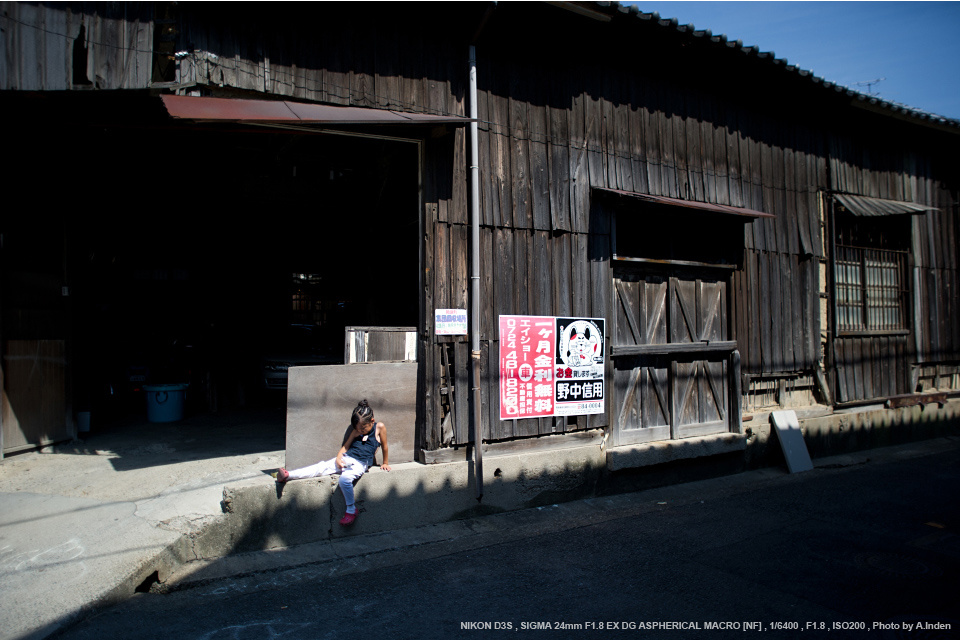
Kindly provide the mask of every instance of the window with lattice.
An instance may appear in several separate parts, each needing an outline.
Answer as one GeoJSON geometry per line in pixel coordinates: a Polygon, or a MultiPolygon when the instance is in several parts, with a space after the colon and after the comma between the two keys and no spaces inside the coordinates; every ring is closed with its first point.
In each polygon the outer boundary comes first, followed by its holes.
{"type": "Polygon", "coordinates": [[[839,333],[864,332],[889,332],[906,330],[909,326],[909,306],[908,271],[909,267],[910,217],[905,215],[866,217],[837,212],[836,218],[835,293],[837,329],[839,333]]]}

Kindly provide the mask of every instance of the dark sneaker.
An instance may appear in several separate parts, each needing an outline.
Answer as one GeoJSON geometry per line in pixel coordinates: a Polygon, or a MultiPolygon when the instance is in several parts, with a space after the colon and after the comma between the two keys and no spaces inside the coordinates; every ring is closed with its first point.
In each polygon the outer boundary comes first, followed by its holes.
{"type": "Polygon", "coordinates": [[[340,521],[339,520],[340,525],[347,526],[352,524],[356,519],[357,513],[350,514],[352,513],[346,513],[340,521]]]}
{"type": "Polygon", "coordinates": [[[280,468],[277,472],[276,479],[278,483],[284,483],[288,481],[290,475],[288,471],[284,468],[280,468]]]}

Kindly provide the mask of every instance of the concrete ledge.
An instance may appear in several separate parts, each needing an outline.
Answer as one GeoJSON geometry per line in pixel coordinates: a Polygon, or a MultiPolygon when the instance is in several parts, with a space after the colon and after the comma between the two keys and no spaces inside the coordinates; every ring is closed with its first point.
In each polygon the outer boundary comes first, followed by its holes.
{"type": "Polygon", "coordinates": [[[704,457],[744,450],[746,446],[746,437],[740,434],[726,433],[715,435],[677,440],[664,441],[613,448],[608,450],[606,456],[606,466],[609,471],[616,471],[654,465],[684,459],[704,457]]]}
{"type": "MultiPolygon", "coordinates": [[[[801,430],[811,459],[897,445],[960,434],[960,399],[949,397],[942,406],[936,402],[892,409],[888,409],[881,405],[869,405],[839,409],[829,415],[804,417],[798,413],[801,430]]],[[[747,468],[758,468],[764,466],[780,466],[784,464],[783,454],[768,422],[756,419],[743,425],[748,433],[746,459],[747,468]]]]}
{"type": "Polygon", "coordinates": [[[293,481],[281,486],[267,477],[224,488],[224,513],[215,526],[208,527],[193,540],[194,557],[201,559],[394,530],[546,505],[592,496],[603,472],[605,457],[599,445],[578,448],[498,457],[484,464],[484,496],[479,504],[475,497],[475,479],[473,462],[462,462],[428,465],[409,463],[395,465],[390,473],[375,467],[356,484],[356,496],[359,513],[356,523],[347,529],[338,524],[346,508],[335,477],[293,481]]]}

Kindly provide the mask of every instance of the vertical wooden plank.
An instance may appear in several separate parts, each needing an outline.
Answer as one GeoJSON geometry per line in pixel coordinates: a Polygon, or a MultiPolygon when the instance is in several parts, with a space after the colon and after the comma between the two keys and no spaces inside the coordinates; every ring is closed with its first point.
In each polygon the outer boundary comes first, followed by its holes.
{"type": "Polygon", "coordinates": [[[549,203],[551,223],[554,229],[570,231],[572,227],[570,219],[570,150],[569,145],[570,137],[568,129],[569,112],[563,91],[564,83],[561,73],[553,73],[550,79],[550,102],[547,107],[548,117],[548,136],[547,153],[549,184],[549,203]]]}
{"type": "Polygon", "coordinates": [[[785,278],[785,292],[790,294],[785,299],[783,316],[791,318],[788,325],[792,330],[786,339],[791,342],[785,351],[785,355],[793,371],[799,371],[803,369],[804,352],[803,328],[805,318],[801,287],[803,279],[799,257],[795,254],[782,256],[789,270],[785,278]]]}
{"type": "Polygon", "coordinates": [[[876,398],[884,396],[884,392],[882,374],[882,361],[886,359],[885,354],[880,351],[880,338],[874,337],[870,338],[871,348],[871,353],[870,362],[872,369],[871,375],[873,395],[871,396],[876,398]]]}
{"type": "Polygon", "coordinates": [[[863,352],[862,339],[858,337],[850,339],[849,344],[851,348],[849,362],[849,367],[852,371],[852,386],[854,395],[853,399],[860,400],[864,398],[864,381],[863,352]]]}
{"type": "Polygon", "coordinates": [[[575,316],[585,316],[591,313],[590,285],[591,279],[589,248],[590,236],[586,234],[571,234],[571,242],[573,254],[571,261],[572,278],[571,287],[571,314],[575,316]]]}
{"type": "Polygon", "coordinates": [[[759,294],[759,306],[756,317],[760,328],[761,348],[761,371],[766,372],[776,371],[776,365],[773,359],[773,347],[776,343],[772,339],[772,331],[770,315],[770,310],[772,306],[772,288],[770,274],[768,254],[761,252],[758,256],[759,294]]]}
{"type": "Polygon", "coordinates": [[[469,279],[470,229],[467,225],[459,224],[452,226],[451,245],[452,256],[451,260],[452,270],[450,285],[451,289],[449,301],[450,306],[445,308],[469,309],[468,299],[469,279]]]}
{"type": "Polygon", "coordinates": [[[869,337],[858,338],[860,349],[860,367],[863,392],[861,398],[866,399],[877,397],[874,393],[873,360],[873,339],[869,337]]]}
{"type": "Polygon", "coordinates": [[[509,108],[510,121],[511,181],[513,196],[514,213],[513,224],[516,228],[533,228],[533,221],[531,207],[530,162],[529,162],[527,84],[525,74],[515,63],[510,66],[509,75],[510,79],[509,108]]]}
{"type": "Polygon", "coordinates": [[[489,64],[478,65],[477,73],[478,95],[477,115],[481,122],[478,125],[478,138],[481,193],[481,207],[483,211],[482,225],[502,226],[499,194],[494,177],[499,160],[496,150],[497,125],[494,121],[496,117],[496,110],[492,106],[491,88],[492,84],[490,68],[489,64]]]}
{"type": "Polygon", "coordinates": [[[534,292],[533,303],[533,315],[555,315],[553,303],[553,280],[559,276],[553,270],[553,266],[551,258],[551,247],[548,236],[549,232],[536,230],[533,234],[534,244],[533,268],[531,272],[532,276],[530,285],[534,292]]]}
{"type": "Polygon", "coordinates": [[[655,86],[647,85],[644,92],[645,102],[640,111],[641,123],[646,152],[647,173],[649,193],[653,195],[663,195],[661,166],[663,159],[660,149],[659,106],[659,94],[655,86]]]}
{"type": "Polygon", "coordinates": [[[658,88],[658,92],[662,98],[659,102],[661,109],[658,114],[660,134],[661,184],[663,195],[676,198],[682,197],[678,187],[676,147],[674,137],[674,120],[680,117],[677,108],[679,97],[675,91],[660,85],[658,88]]]}
{"type": "Polygon", "coordinates": [[[516,289],[518,285],[516,269],[514,262],[514,239],[516,235],[512,229],[492,229],[494,241],[493,258],[495,263],[494,268],[494,298],[492,302],[494,306],[494,321],[499,324],[500,315],[516,315],[515,302],[516,289]]]}
{"type": "Polygon", "coordinates": [[[451,221],[464,225],[469,225],[470,219],[468,207],[469,195],[469,177],[467,173],[468,157],[467,131],[465,127],[458,127],[453,134],[454,144],[452,164],[452,193],[449,216],[451,221]]]}
{"type": "Polygon", "coordinates": [[[907,358],[906,347],[906,339],[899,336],[896,340],[896,346],[897,366],[896,368],[898,381],[896,393],[901,394],[910,392],[909,383],[909,362],[907,358]]]}
{"type": "Polygon", "coordinates": [[[531,203],[533,224],[534,228],[548,230],[552,229],[552,223],[550,207],[549,173],[547,143],[547,109],[543,104],[544,91],[540,82],[534,82],[535,91],[534,102],[528,105],[529,149],[529,160],[531,203]]]}
{"type": "Polygon", "coordinates": [[[629,99],[628,128],[628,153],[630,154],[633,190],[640,193],[649,193],[648,168],[644,135],[644,126],[645,112],[643,108],[643,96],[640,79],[634,79],[628,83],[629,99]]]}
{"type": "Polygon", "coordinates": [[[716,178],[716,203],[739,207],[739,200],[732,191],[740,176],[736,164],[738,163],[737,148],[733,143],[734,139],[728,132],[728,106],[726,102],[715,96],[709,96],[712,120],[711,126],[713,138],[713,167],[716,178]],[[736,154],[731,157],[731,153],[736,154]]]}
{"type": "Polygon", "coordinates": [[[762,275],[761,263],[762,253],[750,250],[747,254],[748,276],[747,288],[749,295],[748,325],[750,329],[750,340],[751,350],[750,373],[760,373],[765,371],[764,366],[765,361],[764,350],[769,344],[763,340],[766,333],[763,320],[764,298],[768,287],[764,286],[765,280],[762,275]]]}
{"type": "Polygon", "coordinates": [[[880,364],[881,392],[883,396],[888,396],[895,395],[896,383],[892,374],[891,365],[892,357],[895,352],[891,350],[891,341],[889,336],[884,336],[877,339],[877,343],[880,356],[879,360],[880,364]]]}
{"type": "Polygon", "coordinates": [[[618,161],[617,130],[617,115],[616,110],[618,102],[618,84],[615,71],[610,70],[603,74],[601,99],[600,100],[601,126],[601,137],[602,170],[603,176],[602,185],[610,188],[623,189],[620,180],[618,161]]]}
{"type": "Polygon", "coordinates": [[[845,369],[845,365],[844,340],[836,339],[832,342],[833,348],[835,373],[836,397],[838,402],[847,402],[850,398],[847,382],[847,377],[845,369]]]}
{"type": "Polygon", "coordinates": [[[584,133],[587,150],[586,157],[589,186],[607,186],[604,173],[603,134],[603,119],[602,106],[599,98],[593,97],[601,95],[597,84],[598,78],[592,74],[586,78],[587,91],[583,96],[584,133]]]}
{"type": "Polygon", "coordinates": [[[572,315],[572,301],[571,297],[573,272],[572,257],[573,234],[562,234],[558,236],[548,237],[551,247],[552,258],[553,302],[553,312],[549,315],[566,316],[572,315]]]}
{"type": "Polygon", "coordinates": [[[510,137],[510,112],[508,100],[504,96],[504,81],[496,74],[493,81],[495,88],[488,94],[493,120],[491,126],[492,135],[490,143],[491,158],[494,163],[491,174],[494,191],[498,196],[499,204],[498,208],[502,218],[501,223],[506,226],[516,226],[513,215],[512,156],[512,141],[510,137]]]}
{"type": "Polygon", "coordinates": [[[470,352],[469,343],[462,341],[458,341],[453,344],[453,354],[454,414],[454,443],[461,444],[469,442],[470,417],[471,413],[470,409],[472,404],[470,381],[470,352]]]}
{"type": "MultiPolygon", "coordinates": [[[[434,253],[433,273],[434,277],[433,300],[435,308],[450,308],[451,294],[450,286],[451,274],[451,226],[443,222],[435,222],[435,235],[436,247],[434,253]]],[[[429,313],[426,317],[430,318],[434,315],[432,309],[428,309],[429,313]]]]}
{"type": "MultiPolygon", "coordinates": [[[[704,201],[714,203],[720,203],[720,195],[718,191],[718,185],[720,181],[716,164],[716,154],[715,147],[716,137],[715,130],[717,126],[715,109],[717,100],[712,96],[700,94],[700,136],[702,143],[702,152],[701,167],[704,184],[704,201]]],[[[723,178],[724,186],[726,186],[726,176],[724,173],[723,178]]]]}
{"type": "MultiPolygon", "coordinates": [[[[590,182],[587,153],[586,106],[587,97],[585,91],[581,90],[574,95],[572,107],[569,112],[568,127],[570,142],[570,187],[571,229],[575,232],[587,232],[589,227],[590,182]]],[[[579,74],[584,73],[581,67],[579,74]]]]}
{"type": "MultiPolygon", "coordinates": [[[[480,367],[481,371],[481,379],[479,383],[481,399],[481,417],[483,438],[489,439],[510,437],[512,434],[504,432],[503,427],[506,423],[502,423],[499,419],[500,406],[499,401],[499,341],[481,341],[480,367]]],[[[472,363],[468,366],[472,368],[472,363]]]]}
{"type": "Polygon", "coordinates": [[[481,318],[480,336],[482,340],[498,340],[498,320],[495,310],[495,289],[494,274],[495,270],[494,249],[494,236],[493,229],[489,227],[480,227],[480,274],[481,306],[480,314],[481,318]]]}
{"type": "MultiPolygon", "coordinates": [[[[700,202],[706,201],[705,172],[705,166],[708,161],[704,141],[701,137],[702,117],[700,102],[701,97],[699,93],[690,89],[686,101],[686,116],[683,120],[683,127],[686,140],[685,161],[688,187],[687,198],[700,202]]],[[[712,163],[712,151],[709,156],[712,163]]],[[[711,175],[707,180],[713,179],[711,175]]]]}
{"type": "MultiPolygon", "coordinates": [[[[725,164],[728,178],[730,206],[746,206],[747,201],[743,194],[744,162],[748,160],[748,156],[744,157],[741,153],[741,133],[737,122],[738,114],[738,108],[723,101],[721,113],[723,114],[721,136],[726,147],[725,164]]],[[[718,151],[720,144],[718,140],[718,151]]]]}

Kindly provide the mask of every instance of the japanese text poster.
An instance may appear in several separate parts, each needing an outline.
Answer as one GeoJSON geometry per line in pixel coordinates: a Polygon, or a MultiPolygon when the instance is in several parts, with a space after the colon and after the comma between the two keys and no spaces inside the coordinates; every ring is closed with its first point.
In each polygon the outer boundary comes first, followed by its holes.
{"type": "Polygon", "coordinates": [[[604,318],[566,318],[546,316],[500,316],[500,419],[515,419],[604,413],[604,406],[604,318]]]}

